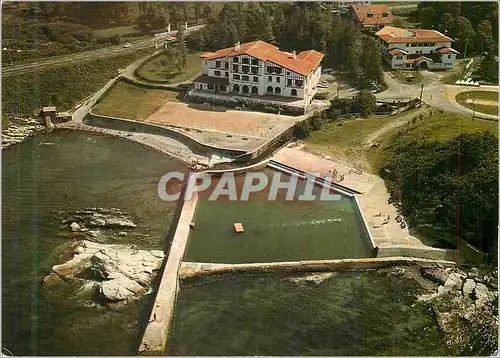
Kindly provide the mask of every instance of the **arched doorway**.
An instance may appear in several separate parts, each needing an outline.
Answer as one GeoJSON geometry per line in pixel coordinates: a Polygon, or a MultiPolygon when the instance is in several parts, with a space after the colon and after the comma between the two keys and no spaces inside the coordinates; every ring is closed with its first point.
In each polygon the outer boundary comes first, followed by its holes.
{"type": "Polygon", "coordinates": [[[278,87],[276,87],[274,93],[280,95],[281,93],[281,89],[278,87]]]}
{"type": "Polygon", "coordinates": [[[268,86],[267,89],[267,93],[268,93],[272,94],[273,92],[273,88],[270,86],[268,86]]]}
{"type": "Polygon", "coordinates": [[[238,92],[239,94],[240,90],[239,85],[235,84],[233,86],[233,92],[238,92]]]}
{"type": "Polygon", "coordinates": [[[296,89],[292,89],[291,92],[291,96],[297,96],[297,90],[296,89]]]}
{"type": "Polygon", "coordinates": [[[247,85],[243,85],[242,90],[242,91],[244,94],[248,94],[249,92],[249,87],[247,85]]]}
{"type": "Polygon", "coordinates": [[[427,68],[428,70],[428,66],[427,61],[422,61],[418,64],[418,68],[426,70],[427,68]]]}
{"type": "Polygon", "coordinates": [[[258,88],[255,86],[253,86],[251,91],[253,95],[254,94],[258,94],[258,88]]]}

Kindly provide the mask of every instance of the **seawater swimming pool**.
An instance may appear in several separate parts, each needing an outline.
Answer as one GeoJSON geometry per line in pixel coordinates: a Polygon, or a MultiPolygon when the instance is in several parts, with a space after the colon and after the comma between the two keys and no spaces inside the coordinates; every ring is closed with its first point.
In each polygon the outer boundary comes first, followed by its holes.
{"type": "MultiPolygon", "coordinates": [[[[225,196],[211,202],[202,192],[199,199],[194,220],[194,225],[188,240],[184,261],[226,263],[242,263],[311,260],[373,257],[367,234],[353,198],[342,194],[340,200],[328,201],[319,200],[322,187],[315,187],[313,193],[317,195],[315,201],[298,201],[297,197],[305,187],[306,181],[301,179],[294,200],[285,201],[285,190],[280,190],[276,201],[268,201],[269,186],[263,191],[252,193],[248,201],[229,201],[225,196]],[[244,233],[235,232],[233,223],[243,223],[244,233]]],[[[236,176],[236,186],[240,193],[244,178],[236,176]]],[[[271,178],[275,170],[265,168],[266,175],[271,178]]],[[[217,185],[216,181],[212,181],[212,186],[217,185]]]]}

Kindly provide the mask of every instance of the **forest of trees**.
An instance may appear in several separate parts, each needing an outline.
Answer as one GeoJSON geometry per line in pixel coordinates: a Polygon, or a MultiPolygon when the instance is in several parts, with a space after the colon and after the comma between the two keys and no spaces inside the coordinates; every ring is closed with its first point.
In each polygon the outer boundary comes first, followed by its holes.
{"type": "Polygon", "coordinates": [[[490,133],[462,134],[451,140],[445,142],[421,143],[409,140],[401,133],[392,138],[390,149],[392,153],[381,172],[395,201],[401,201],[403,213],[412,225],[430,224],[452,233],[458,232],[461,237],[485,252],[495,255],[497,251],[498,197],[498,139],[490,133]]]}
{"type": "Polygon", "coordinates": [[[469,57],[474,54],[482,54],[486,52],[496,53],[498,41],[498,2],[480,2],[466,1],[464,2],[420,2],[418,10],[418,18],[422,28],[431,28],[442,32],[453,39],[457,39],[454,47],[463,54],[469,57]]]}
{"type": "Polygon", "coordinates": [[[191,48],[206,51],[212,51],[233,46],[238,40],[242,43],[260,39],[275,45],[286,51],[314,49],[326,54],[322,65],[343,71],[349,80],[360,87],[365,88],[377,83],[383,83],[383,75],[381,65],[379,44],[375,39],[362,33],[351,21],[334,18],[330,12],[320,7],[319,3],[296,3],[243,3],[225,4],[217,18],[210,18],[208,24],[203,30],[191,35],[187,40],[187,45],[191,48]]]}

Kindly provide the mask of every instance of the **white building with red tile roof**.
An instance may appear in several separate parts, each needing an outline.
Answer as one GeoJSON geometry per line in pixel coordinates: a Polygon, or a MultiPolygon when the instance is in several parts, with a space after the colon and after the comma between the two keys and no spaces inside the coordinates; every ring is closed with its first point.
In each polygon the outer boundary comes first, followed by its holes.
{"type": "Polygon", "coordinates": [[[353,5],[352,10],[355,19],[357,23],[361,26],[365,27],[378,29],[390,24],[395,20],[392,14],[388,5],[384,4],[368,4],[366,5],[353,5]]]}
{"type": "Polygon", "coordinates": [[[321,61],[324,55],[314,50],[303,51],[297,54],[281,51],[277,47],[262,41],[255,41],[219,50],[215,52],[203,53],[200,57],[202,61],[202,75],[193,81],[195,85],[195,90],[216,92],[247,96],[264,96],[269,95],[301,99],[312,100],[321,74],[321,61]]]}
{"type": "Polygon", "coordinates": [[[386,26],[376,33],[381,45],[382,54],[393,69],[398,69],[418,67],[426,67],[432,69],[447,69],[452,68],[456,61],[459,52],[450,47],[454,40],[435,30],[415,29],[410,30],[390,26],[386,26]]]}

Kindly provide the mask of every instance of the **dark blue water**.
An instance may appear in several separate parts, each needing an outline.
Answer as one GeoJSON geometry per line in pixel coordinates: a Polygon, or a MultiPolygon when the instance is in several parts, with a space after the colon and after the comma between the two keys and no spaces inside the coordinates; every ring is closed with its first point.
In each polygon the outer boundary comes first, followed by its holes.
{"type": "Polygon", "coordinates": [[[129,212],[139,227],[134,231],[140,236],[131,236],[122,240],[136,243],[140,248],[161,249],[173,214],[173,204],[161,201],[156,194],[158,178],[168,170],[185,169],[182,164],[135,143],[115,138],[65,130],[31,138],[25,142],[2,151],[2,345],[17,355],[135,355],[142,333],[140,325],[141,319],[147,316],[147,309],[151,299],[151,294],[118,310],[85,307],[84,302],[91,297],[91,291],[78,292],[80,285],[67,282],[56,286],[42,287],[40,282],[56,262],[68,238],[58,236],[60,221],[57,212],[83,209],[89,207],[117,207],[129,212]],[[42,141],[54,143],[57,146],[39,146],[42,141]]]}

